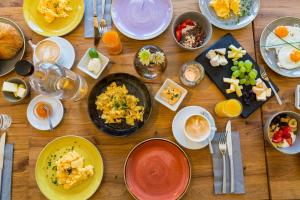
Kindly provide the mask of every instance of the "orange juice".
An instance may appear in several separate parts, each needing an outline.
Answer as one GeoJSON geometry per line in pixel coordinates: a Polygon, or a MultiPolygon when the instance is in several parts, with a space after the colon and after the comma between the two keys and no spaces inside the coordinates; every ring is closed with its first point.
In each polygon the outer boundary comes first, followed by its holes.
{"type": "Polygon", "coordinates": [[[236,117],[240,115],[243,109],[242,105],[238,100],[234,99],[230,99],[230,100],[223,101],[218,103],[215,107],[215,112],[217,116],[222,117],[236,117]]]}
{"type": "Polygon", "coordinates": [[[115,31],[109,31],[105,33],[102,38],[103,43],[107,50],[109,54],[120,54],[122,50],[122,46],[120,38],[117,32],[115,31]]]}

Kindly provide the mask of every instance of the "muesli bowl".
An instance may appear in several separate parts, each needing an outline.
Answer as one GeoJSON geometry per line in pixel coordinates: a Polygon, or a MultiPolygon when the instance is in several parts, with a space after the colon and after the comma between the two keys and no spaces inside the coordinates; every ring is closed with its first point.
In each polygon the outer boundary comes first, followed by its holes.
{"type": "Polygon", "coordinates": [[[300,116],[298,113],[291,111],[282,111],[276,113],[269,118],[266,122],[264,126],[264,135],[266,140],[277,150],[285,154],[296,154],[300,152],[300,127],[299,129],[300,116]],[[289,127],[289,125],[285,126],[287,125],[284,123],[293,123],[294,131],[292,134],[294,138],[292,140],[292,144],[291,146],[281,147],[278,146],[278,143],[275,143],[271,140],[275,139],[276,140],[278,138],[271,138],[272,134],[272,129],[271,125],[273,128],[278,124],[282,127],[289,127]],[[293,122],[281,122],[275,123],[277,122],[273,120],[278,120],[279,115],[280,116],[290,118],[295,120],[293,122]],[[296,127],[294,127],[295,123],[296,120],[296,127]],[[279,124],[281,123],[283,123],[283,124],[279,124]]]}

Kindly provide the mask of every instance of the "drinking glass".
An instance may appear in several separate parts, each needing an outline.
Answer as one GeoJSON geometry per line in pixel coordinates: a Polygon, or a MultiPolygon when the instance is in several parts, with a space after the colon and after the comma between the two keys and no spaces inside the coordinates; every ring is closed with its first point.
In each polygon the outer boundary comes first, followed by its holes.
{"type": "Polygon", "coordinates": [[[243,107],[241,103],[238,100],[234,99],[231,99],[217,103],[215,107],[215,112],[217,116],[222,117],[236,117],[240,115],[243,109],[243,107]]]}
{"type": "Polygon", "coordinates": [[[11,125],[12,120],[10,116],[5,114],[0,114],[0,130],[3,131],[4,131],[10,127],[11,125]]]}
{"type": "Polygon", "coordinates": [[[116,55],[121,53],[122,51],[122,46],[121,41],[119,35],[116,31],[109,31],[105,33],[102,38],[103,43],[107,50],[109,54],[111,54],[116,55]]]}

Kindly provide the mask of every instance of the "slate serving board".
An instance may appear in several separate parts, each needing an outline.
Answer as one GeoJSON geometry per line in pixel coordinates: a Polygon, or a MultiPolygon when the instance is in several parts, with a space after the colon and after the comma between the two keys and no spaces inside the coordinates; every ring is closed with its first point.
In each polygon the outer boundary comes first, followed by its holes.
{"type": "MultiPolygon", "coordinates": [[[[212,49],[223,48],[227,48],[226,57],[227,58],[228,49],[229,45],[233,44],[233,45],[237,47],[241,47],[244,49],[239,43],[232,35],[233,34],[228,33],[215,43],[208,48],[198,56],[195,60],[201,64],[204,68],[206,73],[224,95],[228,99],[236,99],[241,102],[243,106],[243,110],[241,114],[242,118],[246,118],[250,115],[262,105],[266,102],[253,100],[251,101],[250,105],[246,105],[242,99],[242,97],[237,97],[236,93],[227,94],[225,89],[228,89],[230,85],[223,82],[223,77],[230,78],[232,73],[231,68],[233,65],[232,59],[228,59],[228,64],[225,66],[213,67],[210,65],[210,61],[206,56],[207,52],[212,49]]],[[[247,53],[243,58],[238,60],[249,60],[253,62],[253,66],[258,72],[258,77],[261,78],[260,73],[259,66],[251,56],[247,53]]],[[[272,82],[275,89],[279,91],[278,87],[272,82]]],[[[267,99],[268,100],[275,95],[272,91],[272,95],[267,99]]],[[[265,82],[268,87],[269,87],[269,83],[265,82]]],[[[250,89],[248,86],[244,89],[250,89]]]]}

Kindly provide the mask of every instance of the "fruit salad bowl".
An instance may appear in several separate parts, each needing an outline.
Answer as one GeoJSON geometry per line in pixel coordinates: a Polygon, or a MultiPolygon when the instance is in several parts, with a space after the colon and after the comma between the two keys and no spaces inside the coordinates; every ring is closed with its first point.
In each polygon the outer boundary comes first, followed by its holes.
{"type": "Polygon", "coordinates": [[[292,111],[282,111],[276,113],[269,118],[266,122],[264,126],[264,135],[266,140],[277,150],[285,154],[296,154],[300,152],[300,130],[298,126],[298,125],[300,121],[300,115],[292,111]]]}

